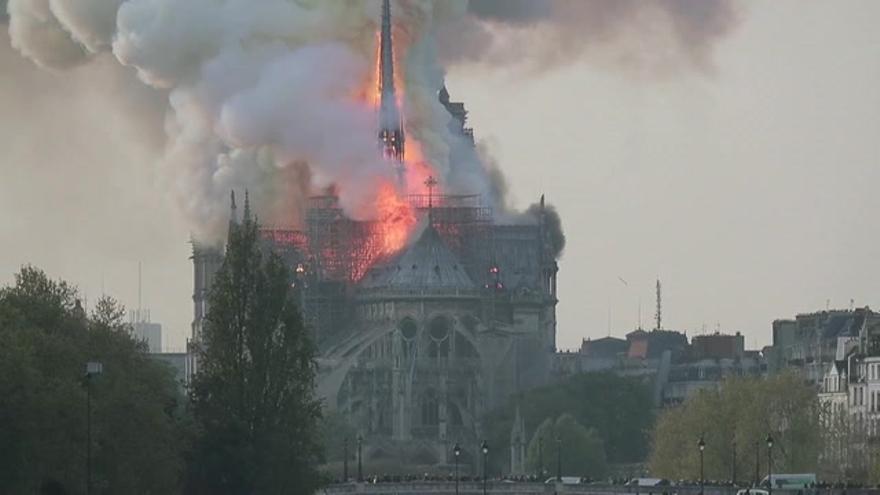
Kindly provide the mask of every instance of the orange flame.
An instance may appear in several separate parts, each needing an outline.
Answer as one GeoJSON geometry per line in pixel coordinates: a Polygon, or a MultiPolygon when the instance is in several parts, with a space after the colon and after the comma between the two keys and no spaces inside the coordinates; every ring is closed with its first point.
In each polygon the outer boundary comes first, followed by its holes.
{"type": "MultiPolygon", "coordinates": [[[[420,144],[410,133],[407,137],[407,148],[404,165],[406,169],[406,187],[401,190],[390,180],[382,182],[376,191],[375,208],[377,215],[373,230],[378,258],[385,258],[395,254],[405,247],[407,241],[414,231],[417,221],[416,208],[408,201],[407,194],[427,194],[428,190],[425,184],[428,177],[436,176],[432,166],[426,161],[420,144]]],[[[364,75],[361,86],[353,96],[356,101],[378,110],[381,99],[379,84],[381,70],[380,61],[380,47],[381,33],[377,31],[374,63],[371,72],[364,75]]],[[[394,52],[396,69],[394,74],[397,102],[402,110],[406,88],[401,63],[405,47],[398,43],[394,52]]],[[[434,188],[433,193],[438,194],[438,190],[434,188]]]]}
{"type": "Polygon", "coordinates": [[[383,256],[390,256],[401,250],[405,245],[417,222],[414,209],[410,203],[401,197],[391,183],[385,182],[379,188],[377,199],[377,206],[378,216],[377,223],[378,233],[381,237],[380,248],[383,256]]]}

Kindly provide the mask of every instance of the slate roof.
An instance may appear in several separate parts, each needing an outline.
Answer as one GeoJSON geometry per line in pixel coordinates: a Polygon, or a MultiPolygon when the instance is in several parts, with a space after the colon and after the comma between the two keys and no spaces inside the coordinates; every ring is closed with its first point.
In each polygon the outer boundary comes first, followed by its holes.
{"type": "Polygon", "coordinates": [[[366,275],[361,283],[361,288],[370,289],[386,288],[393,289],[428,290],[473,290],[478,288],[467,274],[456,255],[450,250],[433,226],[429,224],[424,230],[417,241],[391,262],[374,268],[366,275]]]}

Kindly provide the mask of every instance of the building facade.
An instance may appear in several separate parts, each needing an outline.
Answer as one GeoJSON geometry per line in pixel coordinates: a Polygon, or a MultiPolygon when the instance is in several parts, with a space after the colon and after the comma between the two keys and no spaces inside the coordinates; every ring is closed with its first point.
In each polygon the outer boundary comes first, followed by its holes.
{"type": "Polygon", "coordinates": [[[834,352],[828,365],[823,364],[825,371],[818,386],[821,419],[825,436],[821,462],[830,478],[842,481],[854,478],[864,478],[870,466],[876,465],[880,448],[880,345],[880,319],[877,314],[866,307],[848,311],[825,312],[812,315],[807,321],[830,321],[834,326],[826,340],[834,339],[834,352]],[[833,332],[837,327],[842,329],[838,332],[833,332]]]}

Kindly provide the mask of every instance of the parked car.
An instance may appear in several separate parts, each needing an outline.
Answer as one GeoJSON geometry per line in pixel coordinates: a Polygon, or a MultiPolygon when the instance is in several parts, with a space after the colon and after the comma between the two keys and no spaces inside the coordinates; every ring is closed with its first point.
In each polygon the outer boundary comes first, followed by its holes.
{"type": "MultiPolygon", "coordinates": [[[[582,478],[576,477],[570,477],[564,476],[560,478],[563,485],[575,485],[580,484],[582,478]]],[[[551,477],[546,480],[544,484],[553,484],[557,483],[557,477],[551,477]]]]}

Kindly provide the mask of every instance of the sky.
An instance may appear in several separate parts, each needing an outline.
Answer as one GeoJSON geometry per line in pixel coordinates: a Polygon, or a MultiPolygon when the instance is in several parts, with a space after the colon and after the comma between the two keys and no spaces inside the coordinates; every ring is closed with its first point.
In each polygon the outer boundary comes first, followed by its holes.
{"type": "MultiPolygon", "coordinates": [[[[656,278],[663,283],[663,327],[695,333],[742,331],[750,348],[768,345],[772,320],[830,307],[880,306],[875,280],[880,268],[872,212],[879,211],[880,157],[880,2],[782,0],[746,3],[739,25],[717,46],[708,69],[661,75],[635,74],[584,58],[539,73],[469,66],[450,69],[448,83],[453,99],[465,101],[478,140],[486,142],[504,171],[516,205],[526,207],[543,193],[561,212],[568,243],[560,263],[558,346],[575,349],[582,339],[625,334],[639,325],[653,327],[656,278]]],[[[79,286],[90,302],[103,293],[114,295],[130,308],[138,307],[138,262],[143,264],[142,304],[166,330],[165,349],[182,349],[192,316],[189,234],[155,172],[164,97],[131,83],[135,76],[109,60],[98,59],[93,67],[54,74],[37,68],[12,50],[4,34],[0,46],[0,283],[9,283],[21,264],[30,263],[79,286]]]]}

